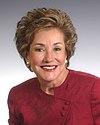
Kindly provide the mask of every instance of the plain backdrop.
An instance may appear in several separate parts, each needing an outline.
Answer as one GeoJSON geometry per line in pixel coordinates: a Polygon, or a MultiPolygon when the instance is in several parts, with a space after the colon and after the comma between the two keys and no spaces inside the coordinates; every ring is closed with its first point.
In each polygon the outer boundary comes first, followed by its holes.
{"type": "Polygon", "coordinates": [[[76,48],[76,52],[74,56],[72,57],[69,68],[73,69],[87,72],[95,75],[100,77],[100,0],[17,0],[4,0],[0,1],[0,125],[8,125],[8,109],[7,102],[8,94],[11,88],[16,85],[32,77],[35,77],[35,74],[31,73],[25,66],[17,51],[15,46],[14,35],[16,29],[16,25],[20,18],[25,15],[28,10],[32,10],[33,8],[42,7],[51,7],[63,10],[69,14],[77,31],[78,37],[78,42],[76,48]]]}

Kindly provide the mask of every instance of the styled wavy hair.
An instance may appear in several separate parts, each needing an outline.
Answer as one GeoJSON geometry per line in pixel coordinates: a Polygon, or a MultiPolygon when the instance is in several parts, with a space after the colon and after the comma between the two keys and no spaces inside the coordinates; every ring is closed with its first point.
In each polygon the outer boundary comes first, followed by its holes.
{"type": "Polygon", "coordinates": [[[48,28],[57,28],[61,30],[63,32],[64,36],[65,47],[67,54],[67,62],[66,67],[70,66],[69,65],[69,61],[72,56],[73,56],[75,49],[75,45],[77,41],[77,36],[75,28],[69,16],[64,12],[63,11],[52,8],[38,8],[27,12],[26,16],[23,16],[19,22],[17,23],[17,27],[15,35],[16,47],[21,57],[23,58],[26,65],[30,70],[30,68],[31,67],[27,66],[25,59],[30,48],[30,46],[34,39],[35,34],[40,30],[48,28]]]}

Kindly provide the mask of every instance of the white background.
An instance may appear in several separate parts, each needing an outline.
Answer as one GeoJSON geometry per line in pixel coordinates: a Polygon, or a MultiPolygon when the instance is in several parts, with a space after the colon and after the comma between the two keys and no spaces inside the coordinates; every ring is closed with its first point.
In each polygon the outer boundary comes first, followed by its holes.
{"type": "Polygon", "coordinates": [[[7,99],[9,91],[12,87],[30,78],[35,76],[35,74],[31,73],[25,66],[22,60],[17,52],[14,41],[14,35],[16,27],[17,22],[19,21],[21,17],[25,15],[27,11],[37,7],[52,7],[61,9],[69,14],[77,30],[78,37],[78,41],[75,55],[71,58],[70,68],[77,70],[85,71],[98,76],[100,77],[100,0],[7,0],[3,0],[1,1],[0,2],[0,125],[8,125],[8,114],[7,99]]]}

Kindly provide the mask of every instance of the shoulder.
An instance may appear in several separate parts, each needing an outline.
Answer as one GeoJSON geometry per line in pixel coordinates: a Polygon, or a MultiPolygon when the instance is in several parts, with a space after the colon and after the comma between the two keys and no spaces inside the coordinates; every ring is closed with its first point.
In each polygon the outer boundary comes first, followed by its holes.
{"type": "Polygon", "coordinates": [[[23,95],[24,95],[31,92],[31,91],[35,90],[36,87],[37,89],[37,82],[38,82],[37,78],[33,78],[29,79],[15,86],[10,89],[9,96],[12,96],[10,95],[14,96],[18,95],[16,96],[20,95],[18,96],[23,95]]]}
{"type": "Polygon", "coordinates": [[[78,96],[80,97],[80,95],[84,96],[83,95],[89,99],[92,98],[90,99],[94,100],[98,98],[100,101],[100,78],[96,76],[89,73],[78,71],[71,70],[70,73],[69,88],[70,91],[72,91],[72,93],[76,93],[73,95],[78,96]]]}
{"type": "Polygon", "coordinates": [[[70,78],[74,85],[75,84],[85,87],[89,87],[91,88],[95,85],[93,84],[98,84],[99,87],[100,85],[100,78],[92,74],[85,72],[80,71],[70,70],[70,77],[72,78],[70,78]]]}
{"type": "Polygon", "coordinates": [[[88,80],[93,81],[98,80],[96,81],[100,80],[100,78],[92,74],[85,72],[80,71],[70,70],[72,77],[73,77],[79,80],[83,80],[90,81],[88,80]]]}

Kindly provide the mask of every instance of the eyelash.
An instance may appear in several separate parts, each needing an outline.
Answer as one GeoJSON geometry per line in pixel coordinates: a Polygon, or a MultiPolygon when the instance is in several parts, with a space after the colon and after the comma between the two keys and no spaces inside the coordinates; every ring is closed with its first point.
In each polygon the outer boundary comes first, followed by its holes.
{"type": "Polygon", "coordinates": [[[61,48],[54,48],[55,51],[61,51],[61,48]]]}
{"type": "MultiPolygon", "coordinates": [[[[42,52],[46,50],[43,48],[35,48],[35,51],[40,52],[42,52]]],[[[61,51],[61,48],[57,47],[52,50],[56,51],[61,51]]]]}
{"type": "Polygon", "coordinates": [[[36,48],[35,51],[40,52],[44,51],[44,49],[42,48],[36,48]]]}

